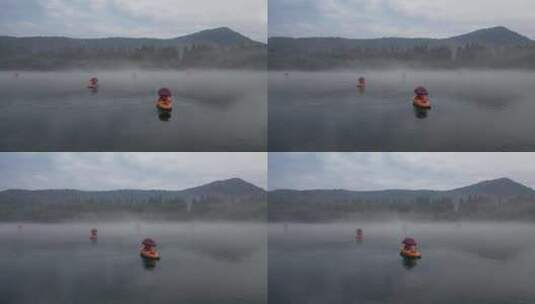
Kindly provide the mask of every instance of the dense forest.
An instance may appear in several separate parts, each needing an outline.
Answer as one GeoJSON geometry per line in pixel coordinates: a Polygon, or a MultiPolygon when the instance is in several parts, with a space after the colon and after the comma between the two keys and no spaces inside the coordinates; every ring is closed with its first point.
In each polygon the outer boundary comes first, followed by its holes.
{"type": "Polygon", "coordinates": [[[252,40],[227,28],[219,28],[172,39],[122,38],[88,39],[76,39],[60,37],[28,37],[24,38],[8,37],[0,37],[0,69],[9,70],[45,70],[68,69],[100,69],[123,68],[170,69],[207,68],[240,69],[262,69],[266,67],[267,45],[252,40]]]}
{"type": "Polygon", "coordinates": [[[53,222],[75,220],[118,220],[122,219],[173,220],[264,220],[267,212],[266,194],[264,190],[239,179],[230,179],[180,191],[144,190],[88,191],[68,190],[39,190],[35,191],[21,190],[8,190],[0,192],[0,221],[22,221],[53,222]]]}
{"type": "Polygon", "coordinates": [[[351,39],[337,38],[299,38],[273,37],[269,39],[269,69],[294,69],[309,70],[357,68],[381,68],[396,67],[419,68],[510,68],[535,69],[535,41],[502,27],[495,27],[445,39],[407,38],[351,39]]]}
{"type": "Polygon", "coordinates": [[[416,190],[353,191],[343,190],[276,190],[267,192],[263,189],[239,179],[218,181],[197,187],[178,191],[148,190],[85,191],[73,190],[12,190],[0,191],[0,221],[23,221],[52,222],[76,220],[109,220],[132,219],[159,220],[265,220],[267,216],[270,221],[300,221],[304,222],[325,221],[360,218],[395,217],[419,218],[435,220],[479,219],[484,220],[535,220],[535,190],[506,178],[500,178],[446,191],[416,190]]]}
{"type": "Polygon", "coordinates": [[[268,196],[269,204],[269,221],[326,221],[357,218],[362,219],[368,219],[376,217],[395,217],[418,218],[434,220],[478,219],[507,220],[535,220],[535,191],[525,186],[508,179],[498,179],[447,191],[417,190],[354,191],[338,190],[313,190],[307,191],[285,190],[271,191],[268,196]]]}

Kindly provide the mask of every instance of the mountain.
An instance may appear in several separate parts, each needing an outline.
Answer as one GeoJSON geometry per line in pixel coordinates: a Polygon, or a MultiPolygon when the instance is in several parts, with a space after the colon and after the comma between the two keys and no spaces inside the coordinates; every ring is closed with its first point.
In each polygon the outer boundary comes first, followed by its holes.
{"type": "Polygon", "coordinates": [[[369,191],[331,190],[274,190],[269,193],[270,200],[276,198],[277,200],[289,198],[293,201],[310,202],[323,202],[361,199],[365,200],[386,201],[396,200],[399,201],[406,201],[413,200],[419,197],[427,197],[440,198],[444,197],[459,198],[467,197],[471,195],[485,197],[493,199],[498,198],[521,197],[528,197],[535,196],[535,190],[507,178],[494,179],[496,180],[485,181],[464,187],[445,191],[429,190],[391,190],[369,191]]]}
{"type": "Polygon", "coordinates": [[[192,188],[177,191],[155,190],[124,190],[102,191],[58,190],[6,190],[0,192],[0,221],[13,220],[27,220],[52,221],[83,217],[91,217],[114,218],[120,214],[139,217],[152,217],[177,220],[184,219],[250,219],[261,218],[265,215],[266,201],[266,191],[241,179],[235,178],[226,180],[218,181],[192,188]]]}
{"type": "Polygon", "coordinates": [[[62,37],[22,37],[0,36],[0,69],[50,69],[73,68],[96,68],[124,66],[154,67],[161,68],[192,68],[196,67],[215,68],[228,68],[265,67],[266,61],[266,45],[260,42],[255,41],[227,27],[223,27],[202,31],[184,36],[168,39],[140,38],[125,38],[119,37],[88,39],[81,39],[62,37]]]}
{"type": "Polygon", "coordinates": [[[510,46],[527,45],[533,43],[533,41],[527,37],[510,30],[507,27],[499,26],[485,29],[477,30],[470,33],[449,38],[444,41],[452,42],[458,45],[472,44],[476,44],[499,47],[510,46]]]}
{"type": "Polygon", "coordinates": [[[312,220],[344,217],[350,214],[388,213],[405,214],[416,214],[438,218],[448,218],[464,216],[469,217],[503,217],[511,218],[528,216],[535,218],[535,190],[507,178],[500,178],[446,191],[428,190],[391,190],[369,191],[329,190],[278,190],[270,191],[268,195],[269,205],[269,216],[271,220],[288,220],[288,217],[296,217],[292,220],[312,220]]]}
{"type": "Polygon", "coordinates": [[[481,67],[526,67],[535,68],[535,42],[527,37],[521,35],[502,26],[498,26],[444,39],[420,38],[402,38],[350,39],[335,37],[309,37],[305,38],[271,37],[269,41],[269,67],[275,69],[316,69],[370,67],[379,67],[393,65],[399,65],[413,67],[468,67],[472,66],[481,67]]]}
{"type": "Polygon", "coordinates": [[[211,29],[202,31],[182,37],[175,38],[174,41],[180,43],[210,43],[229,46],[236,45],[251,45],[262,46],[263,44],[255,41],[227,27],[221,27],[219,28],[211,29]]]}
{"type": "Polygon", "coordinates": [[[446,192],[447,195],[453,195],[461,197],[463,196],[476,195],[496,198],[519,197],[529,197],[534,195],[535,193],[533,189],[507,178],[502,178],[498,179],[485,181],[472,185],[452,190],[446,192]]]}
{"type": "Polygon", "coordinates": [[[265,194],[265,190],[241,179],[237,178],[233,178],[227,180],[217,181],[197,187],[181,191],[189,197],[203,196],[204,195],[210,196],[227,197],[230,199],[241,198],[239,199],[262,198],[265,194]]]}

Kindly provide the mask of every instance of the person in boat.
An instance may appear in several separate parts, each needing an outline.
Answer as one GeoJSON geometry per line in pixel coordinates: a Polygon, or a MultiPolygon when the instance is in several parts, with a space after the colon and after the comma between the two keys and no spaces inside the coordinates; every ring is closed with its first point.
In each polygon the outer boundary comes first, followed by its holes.
{"type": "Polygon", "coordinates": [[[143,240],[141,250],[141,255],[147,257],[154,257],[159,258],[159,255],[157,251],[156,250],[156,242],[150,238],[146,238],[148,239],[143,240]]]}
{"type": "Polygon", "coordinates": [[[92,228],[90,231],[90,239],[92,240],[96,240],[97,238],[97,230],[96,228],[92,228]]]}
{"type": "Polygon", "coordinates": [[[356,235],[355,237],[357,241],[362,241],[363,237],[363,232],[361,228],[358,228],[356,231],[356,235]]]}
{"type": "Polygon", "coordinates": [[[417,243],[415,239],[411,238],[405,238],[402,242],[401,246],[400,251],[403,256],[408,257],[420,258],[422,256],[421,255],[417,248],[417,243]]]}
{"type": "Polygon", "coordinates": [[[366,79],[363,77],[359,77],[358,80],[357,86],[360,88],[364,88],[366,85],[366,79]]]}
{"type": "Polygon", "coordinates": [[[164,104],[169,105],[172,103],[172,98],[170,96],[166,96],[160,95],[158,99],[158,102],[160,102],[164,104]]]}
{"type": "Polygon", "coordinates": [[[429,99],[429,94],[428,90],[424,87],[420,86],[414,90],[415,96],[413,100],[414,105],[420,107],[425,108],[429,108],[431,107],[431,103],[429,99]]]}
{"type": "Polygon", "coordinates": [[[89,88],[96,89],[98,86],[98,79],[95,77],[94,77],[90,79],[90,83],[88,87],[89,88]]]}
{"type": "Polygon", "coordinates": [[[158,92],[159,97],[157,102],[157,106],[158,108],[167,110],[172,108],[172,94],[170,90],[166,88],[161,88],[158,92]]]}

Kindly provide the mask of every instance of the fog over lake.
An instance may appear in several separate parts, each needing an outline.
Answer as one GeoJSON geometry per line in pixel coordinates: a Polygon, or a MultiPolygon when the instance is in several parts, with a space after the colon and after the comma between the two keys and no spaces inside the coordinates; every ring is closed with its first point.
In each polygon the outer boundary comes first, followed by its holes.
{"type": "Polygon", "coordinates": [[[489,151],[527,151],[535,149],[535,126],[532,115],[535,111],[535,105],[532,92],[535,85],[534,72],[497,70],[487,71],[457,70],[425,71],[395,69],[380,71],[287,72],[275,71],[269,74],[269,151],[489,151]],[[430,93],[433,108],[428,111],[417,110],[412,106],[413,90],[418,86],[425,86],[430,93]],[[360,90],[355,86],[360,76],[366,77],[368,83],[365,90],[360,90]]]}
{"type": "Polygon", "coordinates": [[[0,224],[0,241],[6,245],[0,266],[2,273],[0,277],[0,303],[199,303],[266,303],[267,287],[266,230],[264,224],[246,223],[158,223],[133,222],[116,224],[24,224],[19,228],[17,223],[0,224]],[[150,264],[139,256],[140,242],[147,237],[154,238],[162,260],[150,264]],[[93,243],[89,238],[89,230],[94,227],[98,229],[98,241],[93,243]]]}
{"type": "Polygon", "coordinates": [[[0,72],[0,150],[5,151],[265,151],[267,110],[266,76],[264,72],[244,71],[146,71],[132,70],[112,72],[17,72],[0,72]],[[172,115],[161,115],[155,107],[158,88],[167,87],[172,90],[174,102],[172,115]],[[91,77],[98,77],[100,86],[97,92],[86,88],[91,77]]]}
{"type": "Polygon", "coordinates": [[[389,222],[362,222],[323,224],[271,224],[269,230],[269,276],[269,303],[465,303],[533,303],[535,299],[532,278],[535,271],[535,226],[528,223],[473,223],[463,222],[419,223],[393,221],[389,222]],[[409,262],[399,256],[400,242],[407,236],[414,237],[419,243],[419,248],[423,255],[421,260],[409,262]],[[363,240],[358,242],[354,239],[357,227],[363,229],[363,240]]]}

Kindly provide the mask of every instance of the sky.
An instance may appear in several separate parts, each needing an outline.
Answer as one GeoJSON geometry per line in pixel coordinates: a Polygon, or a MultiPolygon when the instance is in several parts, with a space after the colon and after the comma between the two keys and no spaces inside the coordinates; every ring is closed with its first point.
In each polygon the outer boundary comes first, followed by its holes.
{"type": "Polygon", "coordinates": [[[465,186],[482,181],[504,177],[510,178],[529,187],[535,188],[535,153],[269,153],[269,190],[280,189],[336,189],[359,190],[412,189],[447,190],[465,186]]]}
{"type": "Polygon", "coordinates": [[[131,37],[171,38],[188,34],[206,29],[227,26],[253,39],[260,41],[267,41],[267,0],[145,0],[0,0],[0,35],[21,36],[64,36],[76,38],[97,38],[114,36],[131,37]]]}
{"type": "Polygon", "coordinates": [[[535,0],[509,0],[505,1],[495,0],[343,0],[269,0],[269,36],[286,36],[295,37],[318,36],[334,36],[352,38],[409,37],[444,38],[466,33],[483,28],[498,26],[505,26],[531,38],[535,38],[535,0]]]}
{"type": "Polygon", "coordinates": [[[214,181],[238,177],[265,189],[267,185],[267,153],[261,153],[0,153],[0,190],[13,189],[68,189],[91,190],[146,189],[179,190],[197,186],[214,181]]]}

